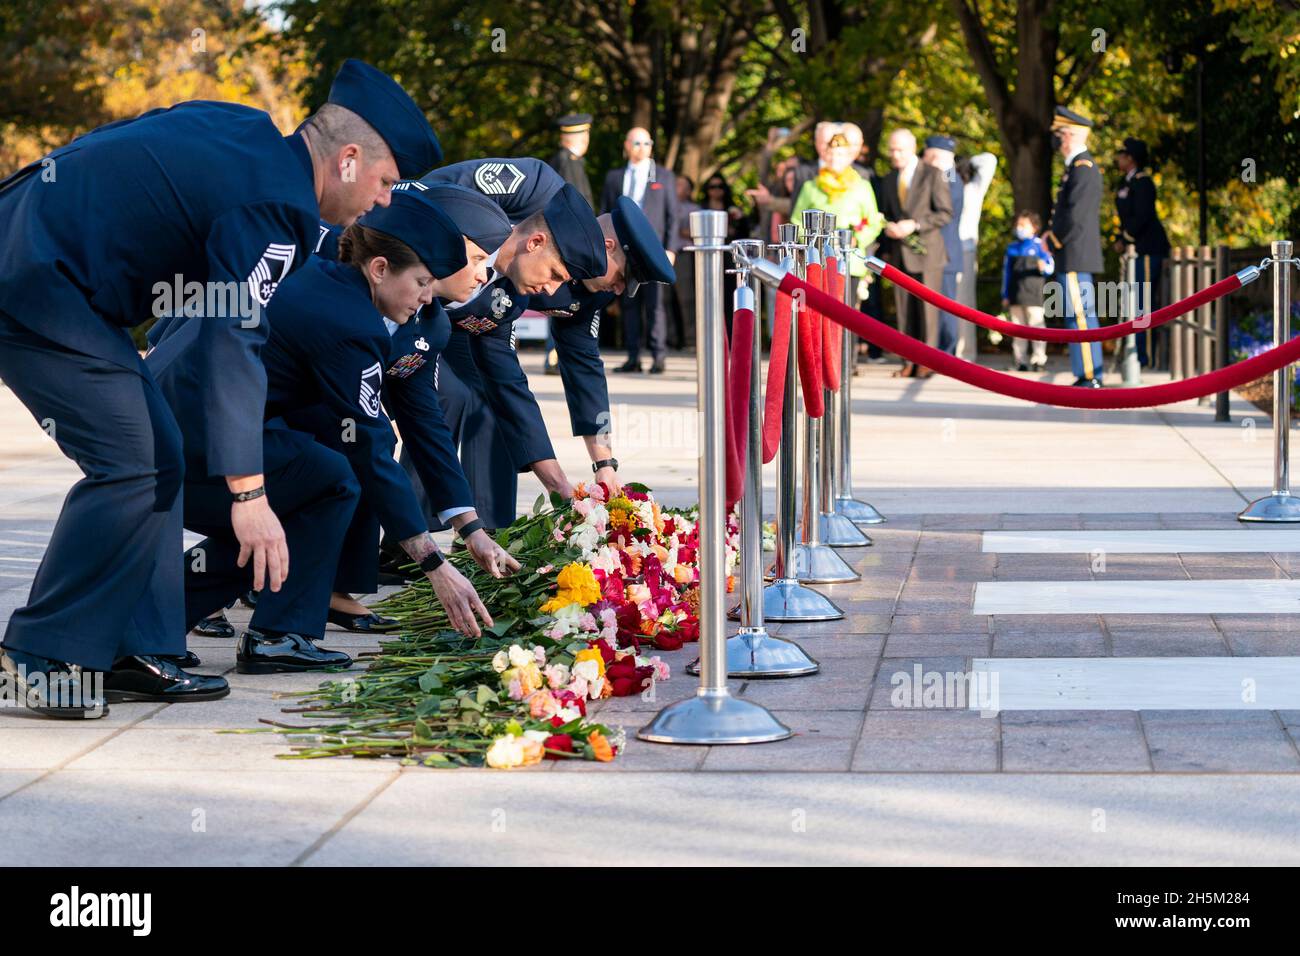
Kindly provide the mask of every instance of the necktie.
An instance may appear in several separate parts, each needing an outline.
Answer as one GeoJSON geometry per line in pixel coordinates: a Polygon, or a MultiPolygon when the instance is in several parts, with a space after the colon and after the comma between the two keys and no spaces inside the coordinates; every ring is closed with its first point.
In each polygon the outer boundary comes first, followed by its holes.
{"type": "Polygon", "coordinates": [[[900,207],[904,205],[906,201],[908,190],[908,186],[903,177],[903,174],[900,170],[898,182],[898,192],[900,207]]]}

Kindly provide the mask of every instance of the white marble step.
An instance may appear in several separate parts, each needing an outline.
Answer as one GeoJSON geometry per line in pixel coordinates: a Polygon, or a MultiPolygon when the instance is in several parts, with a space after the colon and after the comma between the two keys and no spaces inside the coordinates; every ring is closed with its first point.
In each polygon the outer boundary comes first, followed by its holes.
{"type": "Polygon", "coordinates": [[[967,707],[985,712],[1027,710],[1300,710],[1300,657],[1218,657],[1148,658],[982,658],[972,661],[972,686],[981,692],[968,695],[967,707]]]}
{"type": "Polygon", "coordinates": [[[1240,529],[1169,530],[1095,530],[1027,531],[990,531],[983,534],[983,551],[1001,553],[1091,553],[1097,551],[1112,553],[1230,553],[1253,552],[1300,552],[1300,528],[1276,528],[1244,527],[1240,529]]]}
{"type": "Polygon", "coordinates": [[[972,611],[975,615],[1066,614],[1273,614],[1300,613],[1300,580],[1203,579],[1199,580],[1096,580],[1063,582],[1043,581],[1001,581],[977,583],[972,611]]]}

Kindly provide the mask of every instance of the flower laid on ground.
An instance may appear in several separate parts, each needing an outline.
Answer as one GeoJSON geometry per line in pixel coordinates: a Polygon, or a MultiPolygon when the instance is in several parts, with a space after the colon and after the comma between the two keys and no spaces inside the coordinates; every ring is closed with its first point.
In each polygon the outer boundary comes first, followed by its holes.
{"type": "MultiPolygon", "coordinates": [[[[463,552],[450,558],[472,582],[496,622],[479,640],[458,636],[424,580],[382,602],[378,608],[401,621],[402,637],[384,643],[361,678],[331,682],[300,697],[306,705],[297,711],[322,721],[309,726],[274,724],[279,731],[304,740],[291,756],[397,756],[429,766],[485,766],[504,769],[532,766],[545,759],[613,760],[625,745],[625,736],[589,718],[588,702],[646,693],[671,675],[668,664],[655,654],[699,639],[696,511],[664,509],[642,485],[630,484],[616,497],[601,483],[578,485],[573,500],[539,498],[531,514],[498,533],[497,540],[515,556],[522,568],[509,578],[495,579],[480,571],[463,552]]],[[[727,526],[727,573],[735,568],[737,529],[733,518],[727,526]]]]}

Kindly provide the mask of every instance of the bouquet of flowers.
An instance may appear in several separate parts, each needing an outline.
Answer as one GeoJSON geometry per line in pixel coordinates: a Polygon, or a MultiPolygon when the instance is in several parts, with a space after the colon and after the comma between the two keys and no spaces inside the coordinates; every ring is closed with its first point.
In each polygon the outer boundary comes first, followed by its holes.
{"type": "MultiPolygon", "coordinates": [[[[603,483],[578,486],[572,500],[538,498],[532,513],[498,532],[498,542],[515,556],[522,568],[509,578],[497,579],[479,570],[463,552],[450,558],[472,581],[496,622],[479,640],[465,638],[454,631],[424,580],[382,602],[379,608],[401,620],[403,635],[369,656],[369,669],[360,679],[333,681],[301,696],[305,705],[293,711],[327,722],[308,725],[272,724],[298,742],[291,756],[396,756],[429,766],[484,765],[497,768],[527,767],[544,759],[612,760],[625,744],[624,735],[588,718],[587,702],[642,693],[670,675],[668,664],[652,652],[676,649],[699,638],[696,511],[662,508],[643,485],[629,484],[615,497],[603,483]]],[[[734,517],[728,523],[727,588],[733,587],[737,531],[734,517]]]]}

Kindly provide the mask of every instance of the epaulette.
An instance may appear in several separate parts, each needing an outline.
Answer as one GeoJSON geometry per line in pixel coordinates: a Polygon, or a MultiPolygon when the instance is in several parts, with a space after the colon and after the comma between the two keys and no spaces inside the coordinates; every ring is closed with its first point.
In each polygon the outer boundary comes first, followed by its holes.
{"type": "Polygon", "coordinates": [[[1149,178],[1149,174],[1144,170],[1142,170],[1135,173],[1134,178],[1149,178]]]}
{"type": "Polygon", "coordinates": [[[1076,166],[1081,166],[1090,167],[1094,165],[1090,160],[1084,159],[1078,159],[1071,165],[1076,166]]]}

